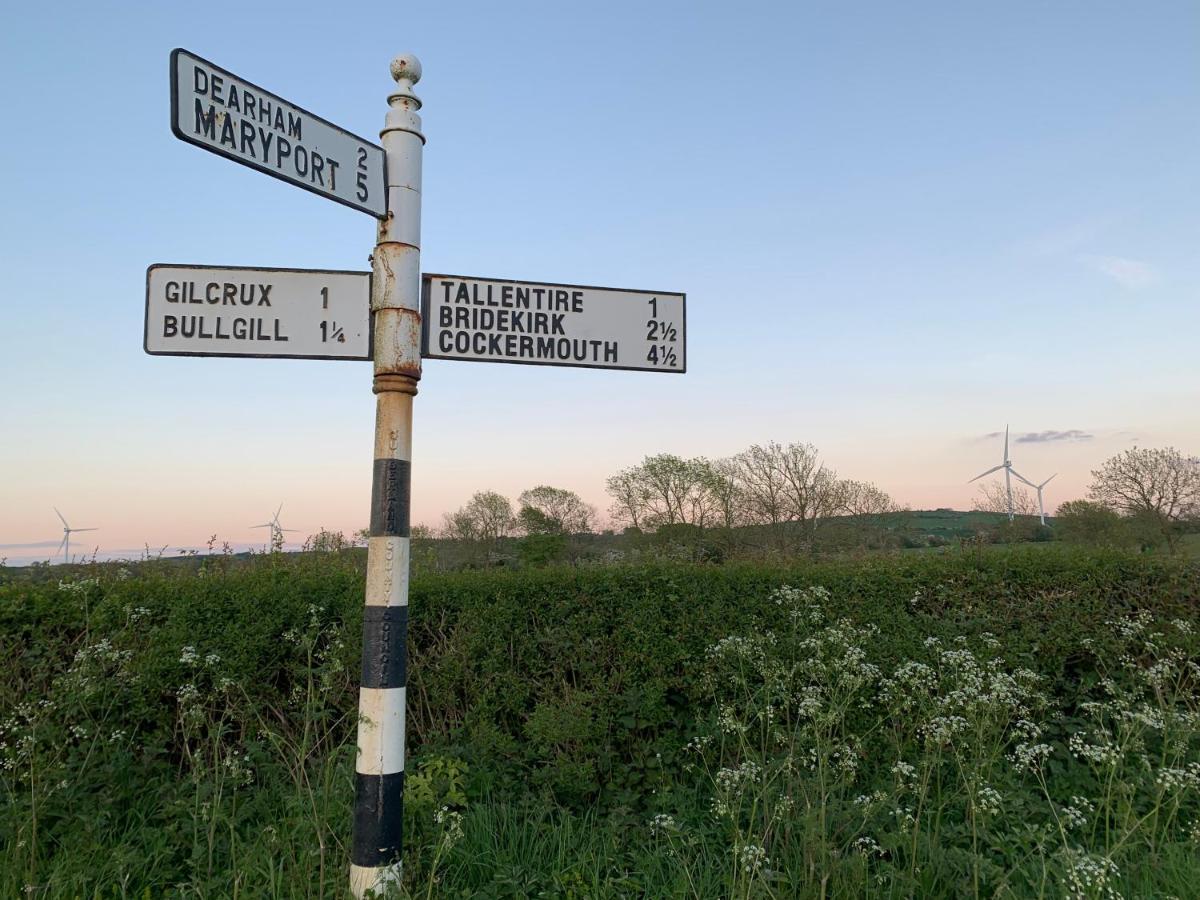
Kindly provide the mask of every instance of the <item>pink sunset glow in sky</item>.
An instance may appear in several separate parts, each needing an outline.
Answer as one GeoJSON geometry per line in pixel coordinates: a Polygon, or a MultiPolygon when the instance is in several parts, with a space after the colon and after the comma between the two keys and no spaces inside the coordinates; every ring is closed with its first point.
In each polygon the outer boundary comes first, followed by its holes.
{"type": "MultiPolygon", "coordinates": [[[[259,8],[217,1],[202,17],[180,6],[25,5],[12,11],[0,40],[9,75],[0,85],[6,115],[30,140],[0,142],[8,183],[1,222],[4,416],[0,431],[0,555],[12,563],[50,556],[62,535],[54,505],[75,525],[100,527],[72,542],[73,550],[113,554],[202,545],[212,534],[239,547],[262,541],[261,523],[283,502],[282,522],[301,538],[323,527],[350,533],[368,524],[374,401],[367,362],[153,358],[141,352],[145,267],[156,262],[365,270],[375,231],[371,218],[184,144],[169,132],[168,53],[180,45],[355,132],[374,136],[383,123],[392,55],[412,50],[424,63],[424,271],[687,292],[688,373],[672,375],[428,361],[414,410],[413,521],[434,525],[482,488],[510,496],[541,483],[573,489],[605,512],[604,478],[657,452],[718,458],[770,440],[812,442],[841,476],[872,481],[912,508],[969,507],[978,489],[967,480],[1000,461],[1005,424],[1012,425],[1014,466],[1036,482],[1056,472],[1047,505],[1081,496],[1102,460],[1135,444],[1200,452],[1198,137],[1197,7],[1162,3],[1153,17],[1127,5],[938,3],[921,13],[881,1],[868,16],[858,7],[603,4],[586,8],[406,8],[404,29],[372,28],[350,39],[259,8]],[[80,84],[119,99],[119,128],[111,104],[80,101],[80,84]]],[[[366,3],[361,21],[373,21],[394,6],[366,3]]]]}

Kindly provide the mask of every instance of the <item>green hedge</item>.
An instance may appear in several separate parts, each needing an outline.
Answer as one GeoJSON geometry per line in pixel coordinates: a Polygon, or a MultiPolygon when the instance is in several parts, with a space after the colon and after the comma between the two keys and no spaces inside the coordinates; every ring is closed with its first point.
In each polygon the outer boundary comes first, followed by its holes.
{"type": "MultiPolygon", "coordinates": [[[[635,802],[646,774],[678,753],[693,720],[694,663],[720,637],[780,626],[782,614],[766,601],[779,584],[824,585],[832,592],[835,613],[880,626],[890,658],[922,658],[924,636],[993,632],[1005,642],[1005,655],[1050,676],[1064,694],[1085,674],[1077,671],[1082,640],[1099,635],[1104,621],[1143,607],[1163,616],[1194,618],[1200,591],[1200,567],[1170,558],[1040,548],[1024,550],[894,556],[782,566],[630,566],[468,573],[427,577],[413,582],[410,627],[409,741],[415,755],[434,747],[467,760],[478,788],[512,791],[546,790],[570,805],[635,802]]],[[[107,638],[130,655],[120,693],[121,728],[135,736],[146,766],[176,761],[182,752],[176,724],[179,688],[197,676],[180,658],[183,646],[220,657],[219,672],[246,692],[233,726],[251,738],[263,709],[280,718],[313,714],[287,701],[318,665],[323,673],[320,715],[352,731],[363,589],[360,559],[348,555],[206,562],[199,572],[151,565],[119,578],[116,567],[95,567],[98,584],[64,591],[55,583],[11,582],[0,586],[0,702],[7,711],[22,702],[52,696],[79,648],[107,638]],[[308,646],[283,637],[288,634],[311,634],[308,646]]]]}

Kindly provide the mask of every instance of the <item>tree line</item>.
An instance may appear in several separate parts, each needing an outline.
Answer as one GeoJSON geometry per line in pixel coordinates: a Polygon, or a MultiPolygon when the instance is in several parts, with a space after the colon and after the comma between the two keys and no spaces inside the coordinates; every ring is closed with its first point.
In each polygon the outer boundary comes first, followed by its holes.
{"type": "MultiPolygon", "coordinates": [[[[715,539],[723,552],[764,551],[849,547],[926,546],[911,543],[913,524],[903,517],[880,520],[879,516],[907,511],[884,490],[870,482],[842,478],[822,460],[812,444],[768,442],[719,460],[657,453],[605,479],[610,502],[607,521],[601,521],[595,508],[572,490],[543,484],[521,492],[515,503],[493,490],[477,491],[463,507],[445,514],[439,529],[417,524],[411,532],[415,539],[441,537],[457,542],[475,563],[497,549],[502,538],[524,538],[512,551],[535,560],[563,555],[569,537],[621,530],[676,544],[715,539]]],[[[1015,522],[990,524],[979,536],[1001,541],[1058,539],[1104,545],[1176,548],[1183,533],[1200,529],[1200,460],[1168,447],[1159,449],[1134,448],[1110,458],[1094,471],[1087,497],[1059,504],[1050,528],[1037,525],[1037,499],[1014,485],[1015,522]]],[[[1007,513],[1007,496],[1002,482],[981,485],[982,498],[973,505],[979,511],[1007,513]]]]}
{"type": "Polygon", "coordinates": [[[646,457],[641,464],[623,470],[607,479],[606,488],[613,501],[609,511],[614,522],[646,530],[681,524],[705,528],[796,523],[803,532],[814,532],[822,520],[839,515],[872,515],[898,511],[899,505],[883,490],[871,483],[839,478],[836,472],[822,462],[816,448],[809,443],[755,445],[733,456],[715,460],[699,457],[688,459],[669,454],[646,457]]]}
{"type": "MultiPolygon", "coordinates": [[[[841,478],[821,461],[817,449],[808,443],[770,444],[752,446],[733,456],[714,460],[703,457],[686,458],[671,454],[648,455],[640,464],[622,470],[606,479],[606,489],[612,501],[609,511],[612,527],[652,531],[681,524],[703,529],[792,524],[803,534],[812,535],[822,520],[839,515],[864,516],[898,511],[900,507],[887,492],[872,483],[841,478]]],[[[493,491],[478,491],[464,507],[443,516],[442,537],[490,542],[513,534],[577,534],[597,527],[596,510],[571,490],[541,485],[521,493],[515,510],[509,499],[493,491]]]]}

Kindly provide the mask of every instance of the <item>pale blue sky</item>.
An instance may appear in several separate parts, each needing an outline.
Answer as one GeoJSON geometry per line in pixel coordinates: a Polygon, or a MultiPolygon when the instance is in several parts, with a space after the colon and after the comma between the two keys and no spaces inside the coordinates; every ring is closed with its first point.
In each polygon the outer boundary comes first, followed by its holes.
{"type": "Polygon", "coordinates": [[[416,406],[414,518],[432,523],[482,487],[514,495],[541,481],[575,489],[604,509],[603,477],[654,452],[723,456],[758,441],[812,440],[842,474],[873,480],[913,506],[969,505],[968,479],[1000,455],[988,432],[1084,431],[1091,439],[1020,444],[1015,460],[1035,478],[1061,470],[1052,504],[1084,491],[1090,467],[1136,440],[1200,452],[1200,211],[1200,7],[1193,3],[928,3],[212,4],[27,4],[9,11],[0,37],[4,214],[1,220],[4,422],[0,453],[0,544],[51,539],[60,531],[50,504],[97,531],[101,548],[196,544],[212,533],[239,543],[282,500],[288,527],[357,529],[367,522],[373,406],[367,363],[154,358],[141,352],[145,267],[153,262],[363,269],[374,238],[371,218],[177,141],[169,131],[168,52],[180,45],[350,130],[374,137],[383,121],[390,57],[407,50],[422,58],[426,132],[423,270],[688,292],[689,373],[679,376],[428,361],[416,406]]]}

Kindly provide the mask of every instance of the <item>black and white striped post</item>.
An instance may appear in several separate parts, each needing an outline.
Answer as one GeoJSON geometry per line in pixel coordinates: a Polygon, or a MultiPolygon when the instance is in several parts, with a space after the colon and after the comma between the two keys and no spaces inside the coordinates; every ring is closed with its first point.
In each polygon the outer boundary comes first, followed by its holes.
{"type": "Polygon", "coordinates": [[[423,136],[421,132],[420,101],[412,91],[422,72],[417,58],[407,54],[392,61],[391,72],[397,86],[388,98],[389,108],[380,138],[386,154],[387,214],[380,222],[372,263],[372,295],[376,421],[357,746],[356,789],[350,882],[352,895],[358,899],[371,890],[379,891],[400,880],[404,777],[407,608],[410,553],[409,524],[412,406],[421,372],[420,343],[420,221],[423,136]]]}

